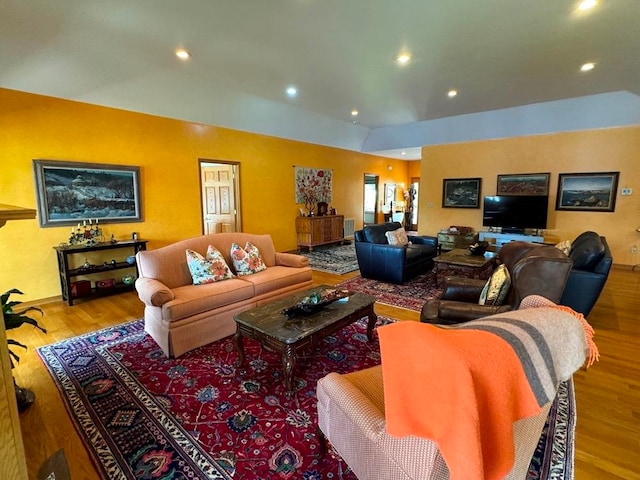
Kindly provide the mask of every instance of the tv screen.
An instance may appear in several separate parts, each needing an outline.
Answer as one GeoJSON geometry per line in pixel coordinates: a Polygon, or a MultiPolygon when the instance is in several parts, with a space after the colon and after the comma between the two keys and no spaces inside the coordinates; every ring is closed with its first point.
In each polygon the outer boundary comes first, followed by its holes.
{"type": "Polygon", "coordinates": [[[484,197],[483,210],[483,226],[494,227],[500,227],[503,232],[520,232],[526,229],[545,229],[547,224],[548,196],[488,196],[484,197]]]}

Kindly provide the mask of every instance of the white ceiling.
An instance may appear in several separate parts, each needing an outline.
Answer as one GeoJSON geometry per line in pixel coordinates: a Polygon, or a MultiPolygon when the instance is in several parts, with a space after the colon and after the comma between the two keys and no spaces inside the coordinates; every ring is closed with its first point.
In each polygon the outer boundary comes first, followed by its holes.
{"type": "MultiPolygon", "coordinates": [[[[378,130],[403,127],[426,121],[611,92],[625,92],[640,96],[640,0],[601,0],[597,8],[578,14],[574,0],[52,0],[0,0],[0,83],[2,87],[357,150],[378,130]],[[403,49],[413,54],[411,63],[402,68],[393,59],[403,49]],[[179,61],[172,52],[178,47],[184,47],[194,55],[188,62],[179,61]],[[290,83],[299,87],[299,97],[289,100],[283,92],[290,83]],[[581,73],[578,67],[588,61],[597,63],[593,72],[581,73]],[[360,113],[354,125],[350,111],[355,107],[360,113]],[[451,100],[446,94],[453,87],[460,93],[451,100]]],[[[419,153],[420,139],[390,141],[376,151],[404,159],[419,153]],[[409,156],[399,157],[400,150],[412,147],[409,156]]]]}

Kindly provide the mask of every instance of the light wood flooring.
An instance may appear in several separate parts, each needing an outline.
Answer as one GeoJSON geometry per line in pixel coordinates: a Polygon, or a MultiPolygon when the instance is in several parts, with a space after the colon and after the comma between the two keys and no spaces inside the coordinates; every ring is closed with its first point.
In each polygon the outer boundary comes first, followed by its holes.
{"type": "MultiPolygon", "coordinates": [[[[595,340],[600,350],[600,361],[586,371],[581,370],[575,374],[576,395],[578,412],[575,479],[579,480],[640,479],[640,364],[637,357],[640,352],[640,272],[615,266],[596,306],[588,319],[596,331],[595,340]]],[[[40,306],[46,311],[41,323],[49,332],[45,335],[27,326],[10,332],[11,337],[28,345],[29,351],[17,353],[21,356],[20,365],[13,371],[18,384],[34,390],[37,396],[36,403],[20,415],[30,479],[34,479],[41,463],[59,448],[63,448],[70,466],[71,478],[75,480],[99,478],[68,416],[57,389],[35,352],[36,347],[142,317],[143,308],[134,292],[77,303],[71,308],[60,300],[40,306]]],[[[376,305],[376,313],[402,320],[418,320],[419,313],[383,305],[376,305]]],[[[356,275],[358,272],[341,276],[314,272],[314,281],[318,284],[334,284],[356,275]]]]}

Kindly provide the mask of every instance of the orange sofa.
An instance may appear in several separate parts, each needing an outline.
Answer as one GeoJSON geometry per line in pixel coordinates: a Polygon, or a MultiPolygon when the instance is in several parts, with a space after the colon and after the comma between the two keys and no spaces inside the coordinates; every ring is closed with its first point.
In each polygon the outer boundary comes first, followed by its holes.
{"type": "Polygon", "coordinates": [[[167,356],[178,356],[188,351],[235,333],[236,327],[233,316],[238,313],[269,302],[312,286],[312,273],[305,256],[287,253],[276,252],[271,236],[242,233],[218,233],[191,238],[157,249],[138,252],[136,256],[139,273],[135,286],[139,297],[145,306],[144,315],[145,329],[155,340],[167,356]],[[258,248],[266,269],[253,274],[201,285],[194,285],[187,265],[186,250],[191,249],[204,255],[211,244],[223,254],[228,265],[234,271],[229,252],[233,242],[243,247],[249,241],[258,248]]]}

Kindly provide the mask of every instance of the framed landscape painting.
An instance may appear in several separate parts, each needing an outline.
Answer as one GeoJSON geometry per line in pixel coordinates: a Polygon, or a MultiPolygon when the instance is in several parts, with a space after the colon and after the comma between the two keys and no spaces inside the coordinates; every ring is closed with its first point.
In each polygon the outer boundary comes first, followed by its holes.
{"type": "Polygon", "coordinates": [[[557,198],[556,201],[556,210],[590,211],[599,212],[613,212],[615,208],[617,189],[619,176],[619,172],[602,172],[600,173],[571,173],[559,174],[557,198]]]}
{"type": "Polygon", "coordinates": [[[548,195],[550,173],[535,173],[533,174],[524,174],[502,175],[498,175],[496,195],[548,195]]]}
{"type": "Polygon", "coordinates": [[[37,198],[39,222],[41,227],[49,227],[75,225],[84,220],[95,219],[105,223],[138,222],[142,220],[140,194],[140,167],[50,160],[33,160],[37,198]]]}
{"type": "Polygon", "coordinates": [[[463,178],[459,179],[443,179],[443,187],[442,208],[479,208],[480,204],[479,197],[480,199],[481,178],[463,178]]]}

